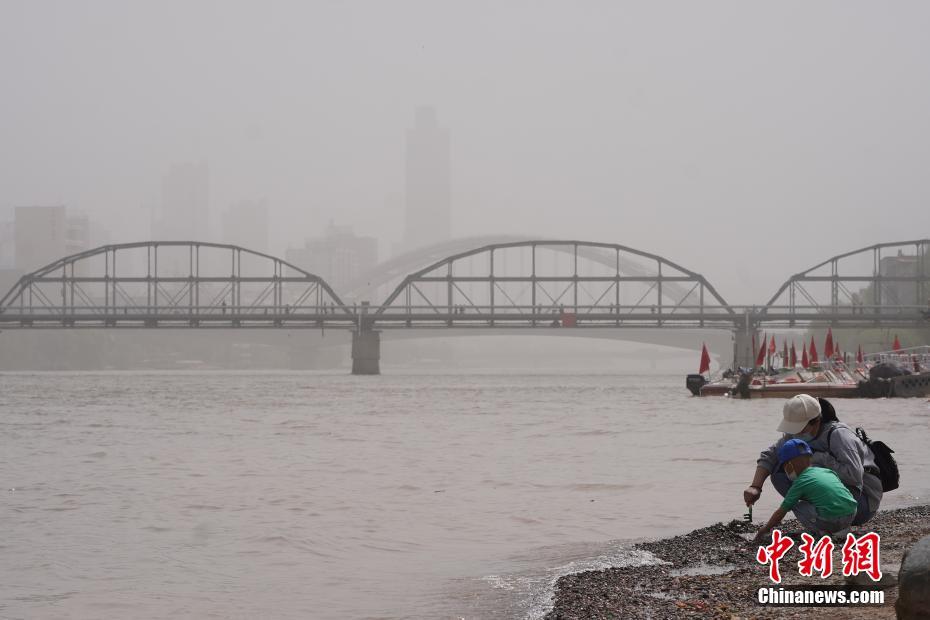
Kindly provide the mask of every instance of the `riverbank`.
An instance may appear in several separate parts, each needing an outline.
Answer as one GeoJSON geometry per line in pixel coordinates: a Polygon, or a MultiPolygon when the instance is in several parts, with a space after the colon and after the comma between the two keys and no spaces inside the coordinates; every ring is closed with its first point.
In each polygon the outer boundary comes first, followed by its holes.
{"type": "MultiPolygon", "coordinates": [[[[614,568],[568,575],[559,579],[555,587],[554,607],[545,620],[676,618],[680,617],[746,619],[750,618],[769,619],[815,618],[862,619],[895,618],[894,604],[897,597],[897,586],[890,586],[885,591],[885,602],[883,606],[815,608],[761,607],[755,603],[757,589],[770,584],[766,567],[755,561],[756,546],[748,542],[742,535],[756,530],[744,522],[734,521],[728,524],[720,523],[671,538],[636,544],[635,548],[653,553],[662,563],[649,566],[614,568]]],[[[857,532],[875,531],[881,535],[881,564],[883,572],[897,575],[903,553],[917,540],[930,533],[930,504],[880,512],[867,526],[860,527],[857,532]]],[[[834,575],[826,579],[800,577],[797,568],[798,553],[795,546],[781,562],[783,585],[810,584],[843,585],[840,549],[834,550],[834,575]]],[[[797,522],[785,522],[783,531],[797,530],[797,522]]]]}

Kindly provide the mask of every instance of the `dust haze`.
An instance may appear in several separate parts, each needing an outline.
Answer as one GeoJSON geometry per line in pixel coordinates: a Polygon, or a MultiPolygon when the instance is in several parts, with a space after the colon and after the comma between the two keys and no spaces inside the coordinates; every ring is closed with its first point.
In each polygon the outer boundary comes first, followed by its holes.
{"type": "Polygon", "coordinates": [[[410,249],[409,136],[424,109],[448,143],[448,224],[436,223],[436,238],[511,235],[606,241],[657,253],[706,276],[730,303],[764,303],[785,278],[835,254],[872,244],[927,236],[929,184],[925,169],[930,154],[929,5],[918,2],[645,3],[429,2],[6,2],[0,5],[0,220],[12,220],[16,206],[61,205],[87,215],[93,244],[152,239],[159,230],[222,242],[235,234],[227,223],[237,212],[262,215],[244,226],[266,230],[267,252],[280,256],[334,230],[376,240],[378,261],[410,249]],[[203,168],[206,211],[185,217],[184,204],[164,212],[171,176],[203,168]]]}

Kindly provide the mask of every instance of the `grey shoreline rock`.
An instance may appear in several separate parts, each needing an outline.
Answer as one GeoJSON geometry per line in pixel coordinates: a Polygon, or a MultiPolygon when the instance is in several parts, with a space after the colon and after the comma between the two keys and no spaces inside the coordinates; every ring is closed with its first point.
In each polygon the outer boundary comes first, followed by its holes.
{"type": "Polygon", "coordinates": [[[930,536],[926,536],[915,543],[904,555],[898,577],[899,588],[897,601],[895,607],[898,620],[914,620],[930,618],[930,536]]]}
{"type": "MultiPolygon", "coordinates": [[[[617,567],[562,576],[557,582],[551,611],[545,616],[545,620],[654,620],[662,618],[693,618],[779,620],[806,618],[835,618],[835,609],[763,607],[756,602],[759,586],[769,585],[767,569],[755,560],[755,548],[744,537],[756,528],[739,521],[717,524],[674,537],[638,543],[633,547],[651,553],[663,563],[653,565],[617,567]],[[705,571],[706,566],[716,567],[721,571],[705,571]]],[[[858,532],[873,531],[880,534],[883,557],[894,563],[917,541],[930,536],[930,505],[923,504],[880,511],[867,525],[857,528],[858,532]]],[[[884,576],[878,586],[888,592],[887,604],[874,610],[841,617],[873,620],[893,616],[896,593],[894,570],[883,570],[884,576]]],[[[795,554],[781,566],[785,585],[810,585],[811,579],[798,575],[795,554]]],[[[815,582],[842,588],[847,579],[834,566],[834,574],[824,581],[816,578],[815,582]]],[[[919,611],[905,618],[930,618],[930,614],[919,611]]],[[[930,588],[918,584],[921,594],[930,595],[930,588]]],[[[860,585],[874,585],[867,575],[860,585]]],[[[911,551],[910,563],[921,564],[911,551]]],[[[790,530],[797,523],[787,522],[783,525],[790,530]]]]}

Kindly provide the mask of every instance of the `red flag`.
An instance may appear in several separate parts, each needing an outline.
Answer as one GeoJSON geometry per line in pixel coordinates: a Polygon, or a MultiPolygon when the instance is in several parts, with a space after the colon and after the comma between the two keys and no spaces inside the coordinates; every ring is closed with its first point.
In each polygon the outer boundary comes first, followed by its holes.
{"type": "Polygon", "coordinates": [[[700,363],[699,374],[702,374],[710,370],[710,357],[705,343],[704,345],[703,343],[700,363]]]}
{"type": "Polygon", "coordinates": [[[861,345],[859,345],[857,353],[857,357],[856,359],[859,364],[862,364],[864,361],[864,359],[862,350],[861,345]]]}
{"type": "Polygon", "coordinates": [[[775,340],[774,335],[772,335],[768,350],[769,354],[773,354],[773,355],[777,352],[777,348],[775,340]]]}
{"type": "Polygon", "coordinates": [[[803,346],[803,351],[801,363],[803,368],[808,369],[810,364],[808,354],[806,343],[803,346]]]}
{"type": "Polygon", "coordinates": [[[834,345],[832,332],[832,328],[828,328],[824,348],[824,354],[826,359],[832,358],[834,355],[834,345]]]}
{"type": "Polygon", "coordinates": [[[810,345],[810,364],[817,364],[819,360],[818,359],[818,355],[813,337],[812,337],[810,345]]]}
{"type": "Polygon", "coordinates": [[[893,348],[894,351],[898,351],[902,348],[899,340],[897,334],[896,334],[894,339],[893,348]]]}
{"type": "Polygon", "coordinates": [[[794,342],[792,342],[790,350],[790,359],[789,368],[795,368],[797,364],[797,357],[796,350],[794,342]]]}
{"type": "Polygon", "coordinates": [[[765,361],[766,343],[765,337],[763,337],[762,344],[758,352],[755,362],[755,367],[762,367],[765,361]]]}
{"type": "Polygon", "coordinates": [[[788,367],[789,355],[787,339],[783,341],[782,365],[784,367],[788,367]]]}

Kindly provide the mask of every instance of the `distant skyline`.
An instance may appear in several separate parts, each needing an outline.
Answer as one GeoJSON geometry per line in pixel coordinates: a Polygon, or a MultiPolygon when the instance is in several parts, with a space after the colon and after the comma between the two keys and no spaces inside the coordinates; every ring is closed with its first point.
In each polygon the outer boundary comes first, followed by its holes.
{"type": "Polygon", "coordinates": [[[91,0],[84,2],[8,2],[0,6],[0,210],[23,205],[64,205],[84,212],[115,241],[147,237],[150,207],[161,202],[161,179],[174,163],[204,162],[210,167],[210,213],[216,233],[224,211],[239,201],[265,200],[269,215],[269,248],[278,252],[324,233],[330,220],[379,239],[383,251],[404,238],[404,140],[414,109],[431,104],[452,136],[451,235],[512,234],[615,242],[662,255],[707,277],[731,303],[754,303],[771,295],[784,278],[835,254],[879,242],[928,236],[930,188],[925,172],[930,156],[930,83],[925,77],[930,9],[926,3],[794,2],[754,5],[733,1],[654,3],[288,3],[275,4],[166,1],[146,4],[91,0]]]}
{"type": "Polygon", "coordinates": [[[198,163],[173,163],[162,177],[160,204],[151,211],[150,237],[157,239],[182,239],[211,240],[214,236],[214,227],[211,222],[210,169],[206,162],[202,161],[198,163]]]}
{"type": "Polygon", "coordinates": [[[416,108],[413,127],[407,130],[405,145],[405,224],[403,246],[407,251],[447,241],[451,236],[451,193],[450,132],[439,123],[436,107],[423,105],[416,108]]]}

